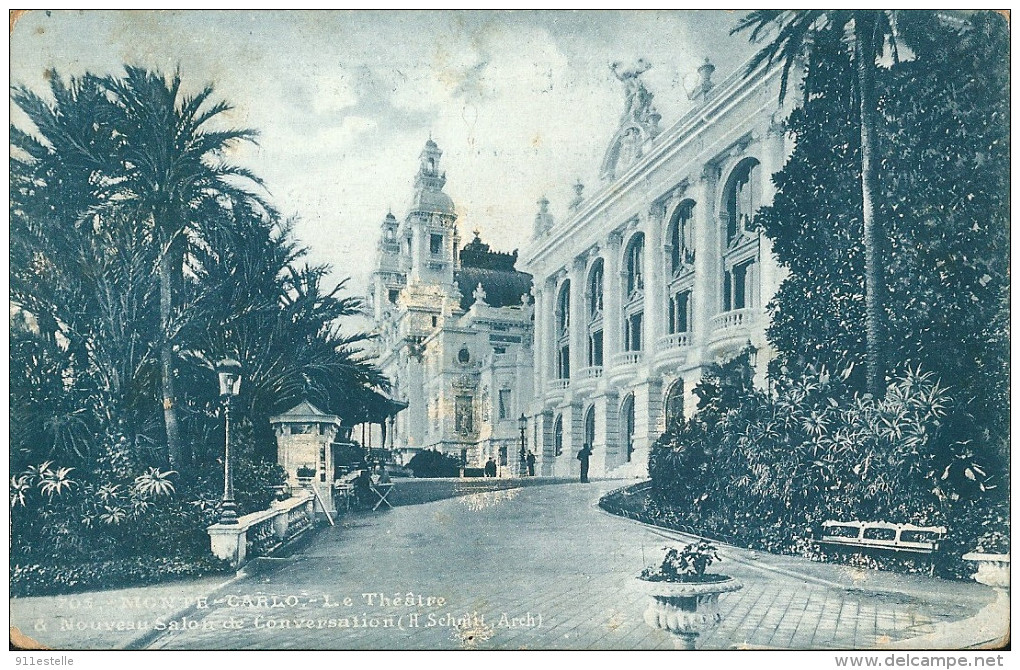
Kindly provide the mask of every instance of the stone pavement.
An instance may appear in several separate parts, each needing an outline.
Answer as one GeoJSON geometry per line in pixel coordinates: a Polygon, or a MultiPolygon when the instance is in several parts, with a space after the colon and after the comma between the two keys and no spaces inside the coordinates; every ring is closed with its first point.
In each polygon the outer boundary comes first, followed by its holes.
{"type": "MultiPolygon", "coordinates": [[[[624,482],[594,482],[588,486],[575,483],[484,493],[349,518],[338,528],[325,528],[303,549],[288,558],[275,560],[271,569],[247,576],[207,593],[209,599],[171,617],[161,612],[146,636],[124,635],[154,649],[673,649],[672,637],[645,624],[643,615],[649,598],[637,588],[635,577],[645,565],[658,561],[666,544],[682,544],[683,536],[610,515],[596,507],[599,496],[624,482]]],[[[961,647],[984,642],[989,631],[974,629],[975,616],[1007,627],[1008,609],[999,618],[994,591],[982,585],[851,569],[724,547],[718,570],[741,580],[744,589],[720,597],[721,624],[698,641],[699,648],[868,649],[961,647]]],[[[51,598],[12,599],[14,621],[43,617],[51,598]]],[[[93,637],[84,629],[68,648],[110,648],[109,637],[93,637]]]]}

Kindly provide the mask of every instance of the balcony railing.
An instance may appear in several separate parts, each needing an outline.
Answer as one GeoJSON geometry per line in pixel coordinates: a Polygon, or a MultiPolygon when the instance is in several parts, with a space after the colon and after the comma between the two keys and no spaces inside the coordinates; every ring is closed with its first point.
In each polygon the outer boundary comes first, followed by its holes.
{"type": "Polygon", "coordinates": [[[642,356],[642,352],[638,351],[628,351],[615,354],[611,357],[610,362],[612,367],[619,367],[635,365],[641,361],[642,356]]]}
{"type": "Polygon", "coordinates": [[[553,379],[547,381],[547,393],[561,393],[570,387],[570,379],[553,379]]]}
{"type": "Polygon", "coordinates": [[[600,379],[603,375],[603,366],[590,366],[592,367],[583,368],[580,372],[580,377],[583,379],[600,379]]]}
{"type": "Polygon", "coordinates": [[[657,339],[656,344],[658,352],[684,348],[690,346],[690,333],[686,332],[670,334],[657,339]]]}
{"type": "Polygon", "coordinates": [[[755,327],[758,323],[762,312],[760,308],[743,308],[741,309],[733,310],[716,315],[711,320],[711,329],[716,332],[755,327]]]}

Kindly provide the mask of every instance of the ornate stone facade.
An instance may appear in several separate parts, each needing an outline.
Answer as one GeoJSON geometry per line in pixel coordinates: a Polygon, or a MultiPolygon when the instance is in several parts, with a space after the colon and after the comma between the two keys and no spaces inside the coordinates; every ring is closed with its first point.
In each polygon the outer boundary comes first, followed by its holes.
{"type": "Polygon", "coordinates": [[[767,303],[782,280],[768,240],[752,227],[753,211],[772,200],[771,175],[780,169],[792,147],[781,129],[786,112],[778,103],[779,73],[762,69],[748,78],[740,70],[718,84],[711,83],[712,66],[706,62],[699,69],[702,81],[690,98],[693,107],[672,127],[660,132],[650,93],[639,78],[649,65],[640,61],[637,67],[622,72],[614,63],[613,71],[626,87],[626,108],[602,165],[602,188],[582,199],[580,187],[564,221],[536,227],[531,246],[524,251],[522,268],[534,275],[535,299],[534,401],[529,414],[534,443],[541,446],[541,474],[572,475],[580,469],[575,455],[584,443],[593,445],[592,474],[645,475],[649,447],[671,421],[696,410],[692,390],[707,365],[733,354],[751,342],[757,349],[758,382],[770,354],[765,336],[767,303]]]}
{"type": "Polygon", "coordinates": [[[532,401],[532,330],[531,277],[515,270],[516,255],[494,252],[477,236],[461,250],[454,203],[443,191],[446,176],[438,169],[442,152],[430,138],[422,152],[411,205],[402,223],[389,213],[383,221],[370,299],[378,332],[378,364],[393,386],[393,397],[409,403],[388,429],[386,447],[393,449],[397,462],[406,462],[421,449],[434,449],[461,458],[467,467],[482,467],[491,456],[500,466],[501,475],[516,472],[519,447],[518,417],[526,412],[532,401]]]}

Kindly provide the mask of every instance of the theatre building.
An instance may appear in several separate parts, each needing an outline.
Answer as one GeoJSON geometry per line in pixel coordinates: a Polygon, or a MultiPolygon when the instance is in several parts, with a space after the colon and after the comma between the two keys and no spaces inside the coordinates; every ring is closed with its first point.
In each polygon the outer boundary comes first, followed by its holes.
{"type": "Polygon", "coordinates": [[[405,463],[422,449],[434,449],[458,458],[468,467],[481,468],[490,457],[498,462],[501,476],[518,472],[519,418],[529,410],[533,377],[531,340],[533,311],[530,276],[516,270],[517,253],[494,252],[477,235],[463,248],[453,201],[443,190],[447,179],[440,169],[441,150],[430,138],[421,153],[411,202],[402,222],[389,213],[382,222],[370,300],[376,324],[378,365],[392,385],[391,397],[408,404],[388,425],[385,447],[392,449],[397,461],[405,463]]]}
{"type": "Polygon", "coordinates": [[[713,68],[707,61],[699,68],[700,82],[686,113],[669,128],[662,129],[649,92],[640,78],[647,65],[615,73],[625,87],[625,111],[602,162],[600,187],[586,198],[579,183],[567,216],[558,221],[539,215],[531,244],[522,252],[520,268],[533,276],[535,300],[533,398],[529,413],[529,442],[539,446],[542,475],[572,475],[580,469],[576,454],[583,444],[592,444],[592,475],[646,475],[649,447],[669,423],[696,410],[696,398],[691,392],[707,365],[733,355],[751,343],[755,348],[759,383],[770,354],[765,336],[767,303],[782,279],[768,239],[752,226],[753,212],[772,198],[771,174],[780,170],[793,146],[782,125],[788,111],[779,105],[779,72],[762,70],[744,78],[742,69],[715,85],[711,79],[713,68]]]}

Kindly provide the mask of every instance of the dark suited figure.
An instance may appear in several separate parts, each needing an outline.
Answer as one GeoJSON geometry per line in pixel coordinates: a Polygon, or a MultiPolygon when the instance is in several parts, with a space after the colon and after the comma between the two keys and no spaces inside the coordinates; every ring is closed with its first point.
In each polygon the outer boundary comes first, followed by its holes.
{"type": "Polygon", "coordinates": [[[582,448],[578,453],[577,457],[580,462],[580,482],[586,483],[590,480],[588,478],[590,459],[592,452],[590,445],[584,444],[582,448]]]}
{"type": "Polygon", "coordinates": [[[496,464],[494,460],[490,457],[486,463],[484,467],[484,473],[486,477],[496,477],[496,464]]]}
{"type": "Polygon", "coordinates": [[[529,450],[527,454],[526,460],[528,471],[528,475],[533,477],[535,474],[536,456],[529,450]]]}

